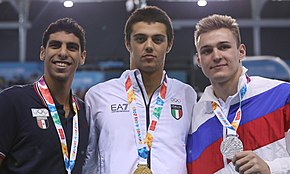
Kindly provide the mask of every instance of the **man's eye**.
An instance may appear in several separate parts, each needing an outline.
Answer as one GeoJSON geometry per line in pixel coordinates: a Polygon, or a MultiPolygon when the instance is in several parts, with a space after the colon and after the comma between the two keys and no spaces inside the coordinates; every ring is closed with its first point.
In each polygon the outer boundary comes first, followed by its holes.
{"type": "Polygon", "coordinates": [[[162,37],[154,37],[153,40],[156,44],[159,44],[163,42],[164,40],[164,38],[162,37]]]}
{"type": "Polygon", "coordinates": [[[49,46],[51,48],[55,49],[60,48],[61,44],[60,43],[52,42],[54,43],[50,43],[49,46]]]}
{"type": "Polygon", "coordinates": [[[221,45],[219,48],[219,50],[225,50],[231,48],[230,45],[221,45]]]}
{"type": "Polygon", "coordinates": [[[67,48],[72,51],[77,51],[79,48],[80,47],[76,44],[69,44],[68,43],[67,48]]]}
{"type": "Polygon", "coordinates": [[[146,41],[146,37],[140,36],[138,37],[136,37],[135,40],[136,41],[139,43],[142,43],[146,41]]]}
{"type": "Polygon", "coordinates": [[[202,49],[200,53],[203,55],[207,55],[211,53],[213,51],[210,49],[203,49],[203,51],[202,49]]]}

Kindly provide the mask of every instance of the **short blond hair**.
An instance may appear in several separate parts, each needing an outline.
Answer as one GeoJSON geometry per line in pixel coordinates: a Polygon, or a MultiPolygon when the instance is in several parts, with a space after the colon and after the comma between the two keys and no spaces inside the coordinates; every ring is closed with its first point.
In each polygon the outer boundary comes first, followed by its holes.
{"type": "Polygon", "coordinates": [[[239,47],[241,43],[241,39],[240,32],[238,24],[235,19],[230,16],[225,15],[213,14],[213,15],[206,17],[200,20],[196,25],[196,29],[194,33],[194,39],[195,45],[197,44],[197,40],[200,35],[211,31],[223,28],[226,28],[230,30],[233,34],[235,38],[237,45],[237,47],[239,47]]]}

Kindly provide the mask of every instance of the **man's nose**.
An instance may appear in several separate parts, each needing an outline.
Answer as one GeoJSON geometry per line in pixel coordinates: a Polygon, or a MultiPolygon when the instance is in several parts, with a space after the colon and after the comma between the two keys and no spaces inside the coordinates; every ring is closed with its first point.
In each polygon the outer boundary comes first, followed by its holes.
{"type": "Polygon", "coordinates": [[[146,42],[145,44],[145,48],[146,52],[150,52],[149,53],[153,52],[153,47],[154,43],[153,43],[152,39],[149,38],[146,42]]]}
{"type": "Polygon", "coordinates": [[[222,57],[221,53],[219,52],[221,51],[216,48],[214,48],[213,51],[213,59],[216,60],[220,60],[222,57]]]}
{"type": "Polygon", "coordinates": [[[61,46],[59,52],[59,56],[65,58],[67,56],[68,52],[67,48],[65,44],[61,44],[63,45],[61,46]]]}

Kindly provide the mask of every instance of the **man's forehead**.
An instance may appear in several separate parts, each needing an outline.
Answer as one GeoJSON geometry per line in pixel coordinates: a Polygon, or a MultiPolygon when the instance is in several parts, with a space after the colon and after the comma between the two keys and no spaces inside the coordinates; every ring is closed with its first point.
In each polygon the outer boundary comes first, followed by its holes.
{"type": "Polygon", "coordinates": [[[74,42],[79,44],[80,43],[79,38],[72,33],[69,33],[62,31],[58,32],[57,32],[50,34],[48,42],[54,41],[67,42],[74,42]]]}
{"type": "Polygon", "coordinates": [[[231,31],[227,29],[219,29],[217,30],[212,30],[212,31],[200,34],[198,38],[197,39],[197,45],[201,47],[201,46],[208,45],[213,45],[225,43],[229,43],[236,42],[235,38],[231,31]]]}
{"type": "Polygon", "coordinates": [[[134,35],[138,34],[151,35],[166,35],[166,27],[163,23],[157,22],[152,23],[154,22],[149,23],[145,22],[136,22],[132,27],[132,34],[134,35]]]}

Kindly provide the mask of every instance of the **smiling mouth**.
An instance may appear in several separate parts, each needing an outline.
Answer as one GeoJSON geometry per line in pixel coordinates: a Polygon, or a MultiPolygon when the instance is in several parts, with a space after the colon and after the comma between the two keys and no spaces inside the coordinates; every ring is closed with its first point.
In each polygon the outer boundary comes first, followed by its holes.
{"type": "Polygon", "coordinates": [[[66,67],[70,65],[71,64],[67,62],[63,62],[58,61],[54,62],[53,63],[59,67],[65,68],[66,67]]]}

